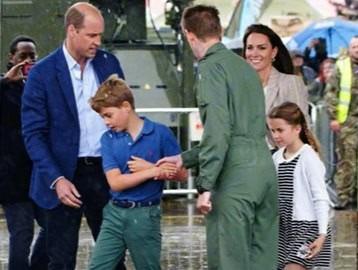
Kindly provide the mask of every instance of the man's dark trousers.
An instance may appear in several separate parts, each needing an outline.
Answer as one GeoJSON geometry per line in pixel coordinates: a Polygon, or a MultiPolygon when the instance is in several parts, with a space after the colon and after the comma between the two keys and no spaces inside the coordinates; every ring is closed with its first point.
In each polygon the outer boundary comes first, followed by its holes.
{"type": "Polygon", "coordinates": [[[3,203],[3,207],[9,233],[11,239],[9,249],[9,270],[47,270],[48,259],[46,254],[45,239],[45,233],[41,227],[31,253],[31,257],[29,259],[31,245],[34,234],[34,220],[38,220],[38,213],[36,205],[30,200],[25,200],[21,202],[15,202],[3,203]]]}
{"type": "MultiPolygon", "coordinates": [[[[78,209],[69,207],[61,204],[52,210],[42,209],[41,225],[46,228],[47,234],[47,248],[50,259],[49,270],[75,270],[76,258],[79,236],[79,232],[82,216],[84,214],[94,239],[96,240],[99,233],[102,220],[102,210],[109,200],[109,187],[102,169],[101,159],[94,161],[87,162],[80,158],[78,163],[73,182],[77,189],[81,195],[82,207],[78,209]],[[65,218],[66,222],[63,222],[65,218]]],[[[118,265],[117,270],[125,269],[123,261],[118,265]]]]}

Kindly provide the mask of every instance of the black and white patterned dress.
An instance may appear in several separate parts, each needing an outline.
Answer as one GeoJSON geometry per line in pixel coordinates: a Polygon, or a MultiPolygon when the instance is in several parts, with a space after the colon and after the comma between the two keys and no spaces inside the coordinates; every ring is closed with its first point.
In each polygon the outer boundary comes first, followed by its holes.
{"type": "Polygon", "coordinates": [[[279,270],[284,269],[285,265],[292,263],[300,264],[301,265],[308,269],[315,267],[329,267],[331,260],[330,256],[331,252],[331,233],[329,227],[325,243],[319,255],[312,259],[305,259],[298,256],[299,248],[303,245],[312,243],[318,236],[318,221],[293,220],[293,198],[294,176],[294,170],[301,155],[297,155],[293,160],[287,162],[283,162],[278,165],[279,198],[280,229],[279,230],[279,261],[278,268],[279,270]]]}

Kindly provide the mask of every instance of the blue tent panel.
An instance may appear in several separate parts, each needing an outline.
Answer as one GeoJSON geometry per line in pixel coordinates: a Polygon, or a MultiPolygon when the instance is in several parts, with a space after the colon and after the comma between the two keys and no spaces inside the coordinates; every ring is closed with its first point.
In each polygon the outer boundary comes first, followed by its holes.
{"type": "Polygon", "coordinates": [[[308,46],[312,39],[317,38],[322,38],[326,39],[327,50],[329,57],[336,57],[341,49],[348,47],[350,41],[353,36],[358,35],[358,24],[348,21],[340,19],[326,19],[310,24],[308,27],[294,35],[291,40],[287,43],[289,49],[297,49],[302,51],[308,46]]]}

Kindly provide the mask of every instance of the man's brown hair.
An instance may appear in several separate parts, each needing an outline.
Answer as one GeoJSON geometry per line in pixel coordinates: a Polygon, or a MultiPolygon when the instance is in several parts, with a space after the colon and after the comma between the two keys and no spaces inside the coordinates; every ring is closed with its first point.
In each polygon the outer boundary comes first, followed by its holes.
{"type": "Polygon", "coordinates": [[[100,114],[101,109],[107,107],[118,107],[118,108],[122,106],[123,102],[127,101],[131,106],[133,110],[135,109],[134,100],[133,94],[128,86],[125,81],[119,78],[117,74],[113,74],[102,83],[94,96],[90,100],[90,104],[93,110],[100,114]]]}
{"type": "Polygon", "coordinates": [[[195,34],[199,39],[204,40],[207,38],[213,37],[217,38],[221,38],[222,33],[222,29],[219,16],[219,12],[216,7],[212,6],[200,5],[196,5],[198,6],[189,7],[184,10],[182,18],[182,27],[186,30],[195,34]]]}

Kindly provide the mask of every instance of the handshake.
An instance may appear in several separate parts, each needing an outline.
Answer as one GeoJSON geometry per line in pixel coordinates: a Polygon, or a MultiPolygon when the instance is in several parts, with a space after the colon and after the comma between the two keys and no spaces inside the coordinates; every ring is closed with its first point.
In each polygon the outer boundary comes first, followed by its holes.
{"type": "Polygon", "coordinates": [[[147,161],[138,157],[132,156],[130,161],[127,163],[129,168],[132,173],[138,172],[146,169],[150,169],[155,170],[155,175],[154,179],[159,180],[186,181],[188,176],[187,170],[182,166],[182,161],[180,155],[175,156],[167,157],[161,159],[154,164],[147,161]]]}
{"type": "MultiPolygon", "coordinates": [[[[180,155],[176,155],[174,156],[166,157],[161,159],[154,164],[137,157],[132,156],[130,161],[128,163],[129,168],[132,173],[147,169],[155,170],[155,180],[164,180],[183,181],[187,180],[188,175],[187,170],[183,167],[183,163],[182,159],[180,155]]],[[[211,193],[208,191],[199,194],[197,201],[196,206],[202,214],[205,215],[212,211],[211,193]]]]}

